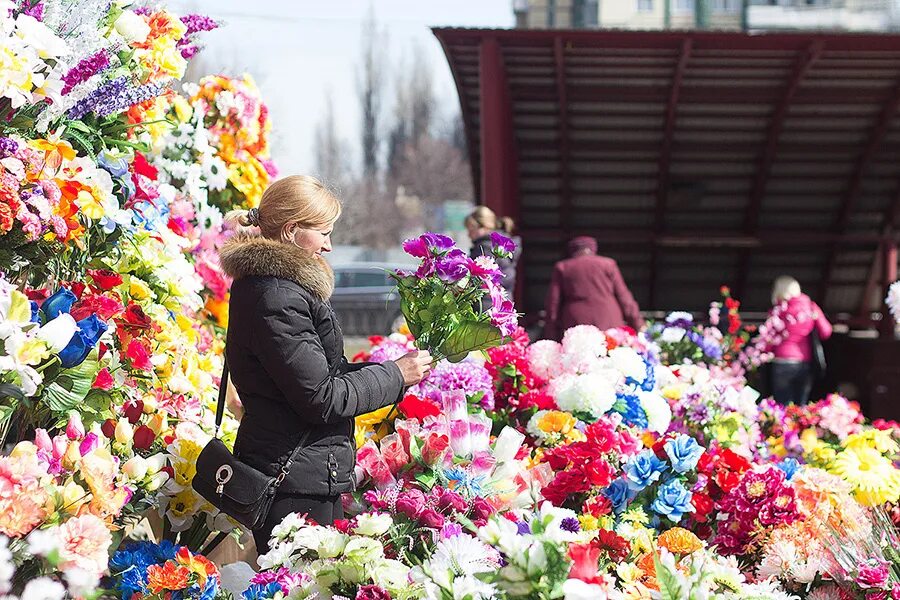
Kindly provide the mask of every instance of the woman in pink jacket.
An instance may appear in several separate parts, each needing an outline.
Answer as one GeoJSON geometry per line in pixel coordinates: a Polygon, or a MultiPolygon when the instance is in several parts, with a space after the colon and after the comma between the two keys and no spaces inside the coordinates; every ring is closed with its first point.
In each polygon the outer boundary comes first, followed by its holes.
{"type": "Polygon", "coordinates": [[[813,383],[812,348],[811,339],[814,327],[821,340],[828,339],[832,333],[832,327],[819,306],[803,293],[797,280],[788,276],[781,276],[775,280],[772,293],[773,308],[770,313],[769,322],[777,324],[770,350],[775,355],[771,368],[771,390],[776,401],[781,404],[804,404],[808,401],[813,383]]]}

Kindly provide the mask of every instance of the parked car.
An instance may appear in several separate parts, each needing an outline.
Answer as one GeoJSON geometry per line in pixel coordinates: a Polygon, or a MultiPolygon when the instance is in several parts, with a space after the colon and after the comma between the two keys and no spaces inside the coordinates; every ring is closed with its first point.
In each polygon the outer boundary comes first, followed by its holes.
{"type": "Polygon", "coordinates": [[[348,336],[365,336],[377,334],[388,334],[402,323],[402,315],[400,309],[400,302],[395,283],[388,274],[396,269],[409,268],[409,265],[385,263],[353,263],[333,267],[335,278],[335,288],[331,303],[338,317],[344,334],[348,336]]]}

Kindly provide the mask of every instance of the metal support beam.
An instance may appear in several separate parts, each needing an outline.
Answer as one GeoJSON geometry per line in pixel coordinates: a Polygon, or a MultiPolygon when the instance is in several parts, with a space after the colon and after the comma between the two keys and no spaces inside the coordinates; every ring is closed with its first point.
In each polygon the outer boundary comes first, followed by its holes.
{"type": "Polygon", "coordinates": [[[880,337],[887,339],[892,339],[895,334],[895,322],[891,313],[884,301],[884,297],[886,297],[888,288],[897,278],[898,246],[896,240],[883,244],[882,269],[883,273],[882,282],[883,298],[881,303],[882,317],[879,328],[880,337]]]}
{"type": "Polygon", "coordinates": [[[554,54],[558,112],[558,147],[560,172],[560,215],[562,228],[566,235],[570,236],[573,223],[571,172],[569,162],[570,156],[568,118],[568,104],[565,69],[565,54],[564,41],[560,35],[554,39],[554,54]]]}
{"type": "MultiPolygon", "coordinates": [[[[841,201],[834,227],[832,229],[833,233],[840,234],[846,231],[860,191],[865,170],[877,151],[883,139],[890,127],[900,105],[900,82],[898,82],[890,95],[884,103],[879,117],[871,131],[868,141],[859,155],[850,177],[841,201]]],[[[818,292],[818,300],[820,304],[824,302],[826,294],[832,280],[837,261],[837,248],[832,246],[828,253],[823,274],[818,292]]]]}
{"type": "Polygon", "coordinates": [[[502,216],[518,217],[517,174],[510,97],[499,43],[496,38],[489,37],[482,40],[479,58],[480,103],[481,179],[480,184],[481,192],[480,201],[502,216]]]}
{"type": "Polygon", "coordinates": [[[879,276],[882,271],[881,262],[883,255],[883,245],[881,243],[873,254],[872,262],[870,266],[866,281],[857,312],[857,317],[862,320],[870,317],[872,295],[873,295],[879,280],[879,276]]]}
{"type": "MultiPolygon", "coordinates": [[[[744,218],[744,230],[746,234],[751,235],[758,231],[759,217],[768,182],[771,172],[771,168],[776,156],[785,120],[793,100],[805,76],[822,54],[825,45],[821,40],[814,41],[798,56],[781,98],[774,110],[770,119],[765,144],[759,155],[756,171],[744,218]]],[[[734,285],[735,294],[739,298],[745,294],[749,274],[750,252],[742,252],[740,261],[737,280],[734,285]]]]}
{"type": "MultiPolygon", "coordinates": [[[[658,164],[658,172],[654,231],[658,236],[665,230],[665,213],[667,209],[671,169],[671,160],[673,140],[677,117],[677,107],[687,63],[690,57],[693,46],[692,38],[686,38],[682,43],[678,59],[673,72],[671,87],[665,115],[664,129],[658,164]]],[[[649,294],[649,308],[655,308],[658,290],[657,281],[657,275],[659,268],[659,252],[655,245],[651,257],[651,264],[649,294]]]]}

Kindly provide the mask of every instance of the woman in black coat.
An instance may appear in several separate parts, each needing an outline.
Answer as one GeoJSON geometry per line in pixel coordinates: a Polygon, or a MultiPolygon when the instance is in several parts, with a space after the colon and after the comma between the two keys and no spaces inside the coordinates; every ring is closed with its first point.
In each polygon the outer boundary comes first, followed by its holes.
{"type": "Polygon", "coordinates": [[[516,246],[512,256],[508,258],[495,259],[503,274],[502,285],[511,298],[514,294],[515,288],[517,264],[521,253],[521,238],[511,236],[515,225],[510,217],[499,218],[490,208],[482,205],[475,208],[465,219],[465,225],[472,243],[470,251],[470,258],[476,258],[482,255],[492,256],[492,248],[491,233],[496,232],[512,238],[516,246]]]}
{"type": "Polygon", "coordinates": [[[329,302],[334,284],[333,273],[321,254],[331,250],[330,233],[340,213],[340,202],[319,182],[312,177],[293,176],[276,181],[265,191],[258,209],[230,213],[227,220],[239,223],[245,230],[226,243],[220,253],[223,268],[233,279],[229,309],[229,324],[225,352],[232,379],[245,409],[233,451],[242,461],[270,475],[275,475],[304,436],[303,448],[279,489],[265,524],[253,533],[259,553],[266,552],[272,529],[289,513],[297,512],[327,526],[343,516],[340,495],[355,488],[354,418],[399,401],[406,387],[419,382],[427,373],[431,359],[427,352],[413,352],[399,359],[379,364],[349,364],[343,354],[343,335],[329,302]]]}

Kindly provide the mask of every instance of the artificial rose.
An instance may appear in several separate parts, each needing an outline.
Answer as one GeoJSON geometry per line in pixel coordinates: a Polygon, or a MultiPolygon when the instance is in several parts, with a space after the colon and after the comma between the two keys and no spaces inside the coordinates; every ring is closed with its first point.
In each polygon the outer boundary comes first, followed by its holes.
{"type": "Polygon", "coordinates": [[[156,437],[156,435],[152,429],[145,425],[140,425],[134,432],[133,438],[134,448],[146,450],[151,447],[156,437]]]}
{"type": "Polygon", "coordinates": [[[92,385],[93,389],[100,389],[106,391],[111,390],[113,387],[115,382],[108,368],[103,368],[98,373],[92,385]]]}
{"type": "Polygon", "coordinates": [[[103,269],[87,270],[87,272],[100,290],[108,291],[122,284],[124,280],[120,274],[110,270],[103,269]]]}

